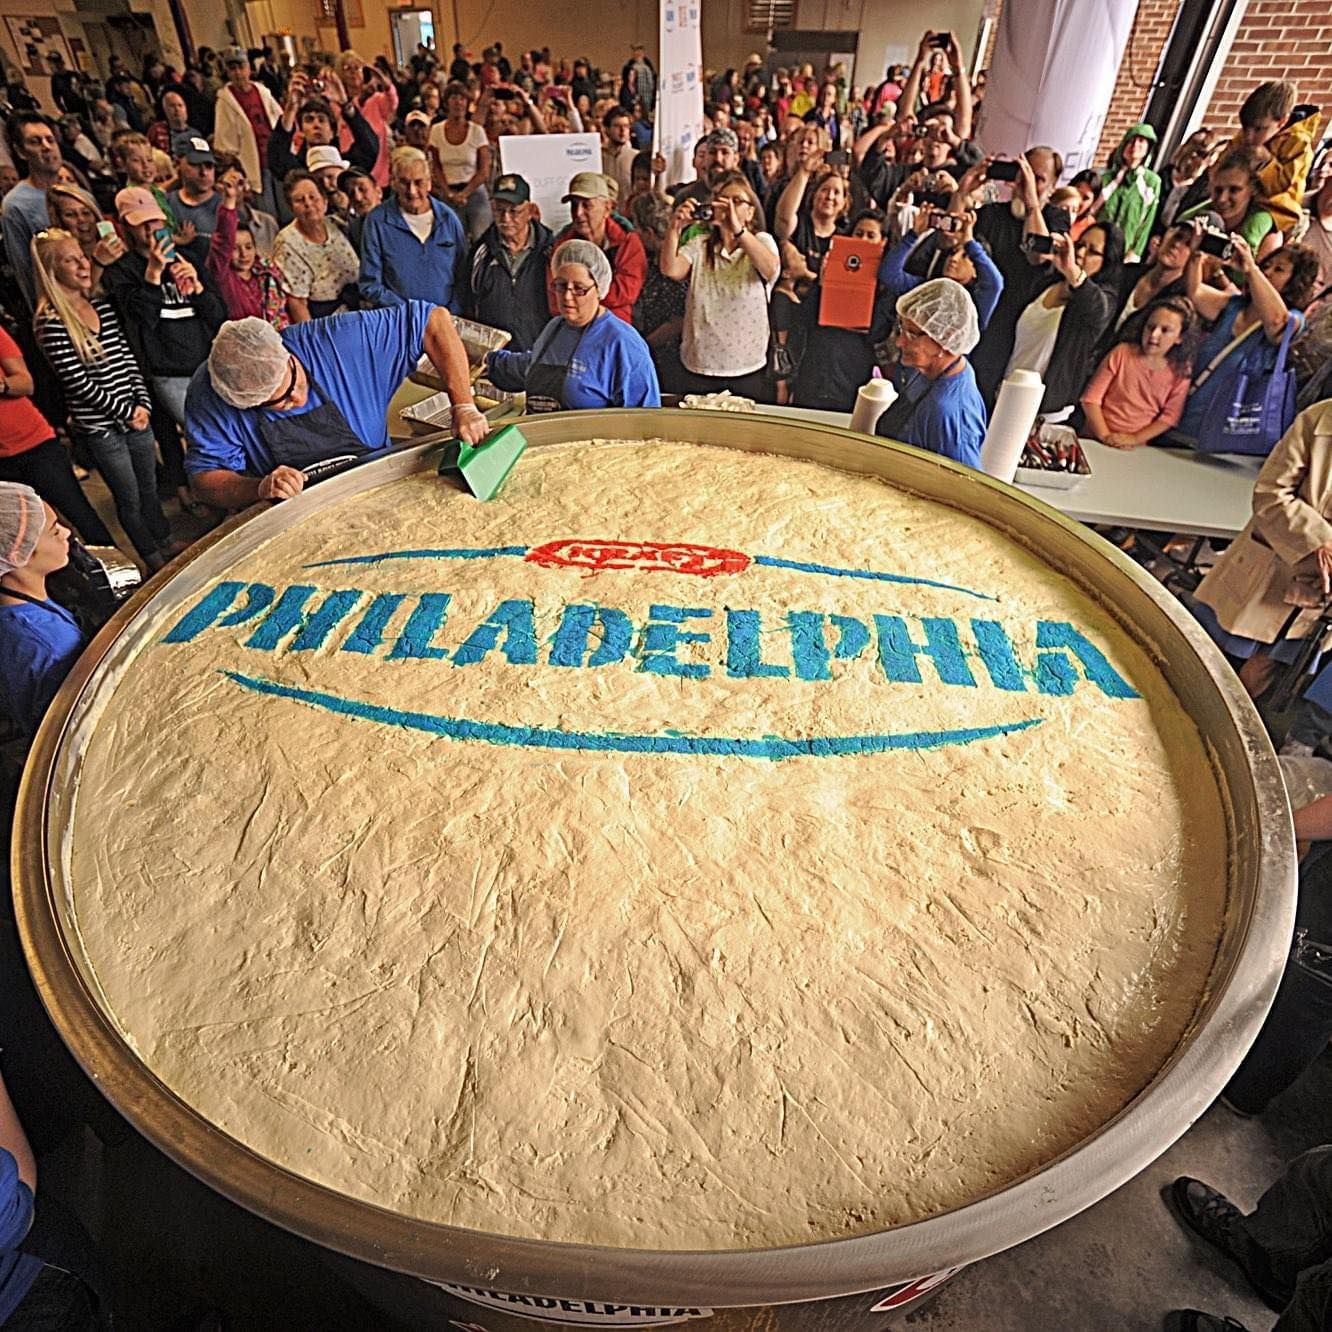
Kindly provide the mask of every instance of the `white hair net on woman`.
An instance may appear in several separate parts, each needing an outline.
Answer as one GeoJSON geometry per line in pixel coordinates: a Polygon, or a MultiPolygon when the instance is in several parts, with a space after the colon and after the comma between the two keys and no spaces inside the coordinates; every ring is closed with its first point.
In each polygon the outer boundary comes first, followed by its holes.
{"type": "Polygon", "coordinates": [[[900,296],[895,304],[899,318],[909,319],[944,349],[957,355],[967,355],[976,345],[981,337],[975,304],[965,287],[950,278],[937,278],[923,283],[900,296]]]}
{"type": "Polygon", "coordinates": [[[24,484],[0,481],[0,576],[26,566],[46,526],[46,512],[42,500],[34,490],[24,484]]]}
{"type": "Polygon", "coordinates": [[[290,377],[290,354],[278,333],[267,321],[256,317],[247,317],[224,323],[215,338],[207,361],[212,387],[227,404],[239,408],[255,407],[278,396],[290,377]]]}
{"type": "Polygon", "coordinates": [[[604,298],[609,290],[612,280],[611,266],[604,252],[592,242],[580,239],[565,241],[555,250],[552,263],[552,271],[557,271],[562,266],[568,264],[581,265],[587,269],[595,284],[599,298],[604,298]]]}

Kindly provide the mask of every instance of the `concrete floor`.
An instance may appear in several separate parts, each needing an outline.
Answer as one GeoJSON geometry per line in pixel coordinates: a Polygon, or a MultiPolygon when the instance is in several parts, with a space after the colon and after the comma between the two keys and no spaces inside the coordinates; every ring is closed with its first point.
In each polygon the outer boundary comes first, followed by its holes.
{"type": "MultiPolygon", "coordinates": [[[[1166,1310],[1187,1305],[1237,1318],[1253,1332],[1268,1332],[1276,1317],[1249,1292],[1236,1271],[1181,1231],[1160,1199],[1161,1190],[1180,1174],[1194,1174],[1223,1190],[1247,1211],[1287,1160],[1332,1136],[1332,1056],[1327,1057],[1258,1119],[1243,1120],[1217,1105],[1152,1166],[1104,1200],[1063,1226],[961,1272],[925,1305],[882,1325],[932,1332],[1117,1332],[1158,1328],[1166,1310]]],[[[100,1241],[123,1327],[138,1329],[388,1328],[390,1323],[329,1271],[316,1249],[254,1218],[200,1185],[133,1134],[104,1150],[89,1135],[66,1142],[47,1166],[48,1187],[63,1193],[100,1241]]],[[[87,486],[95,505],[113,522],[106,491],[95,477],[87,486]]],[[[179,519],[167,504],[179,536],[196,535],[200,525],[179,519]]]]}

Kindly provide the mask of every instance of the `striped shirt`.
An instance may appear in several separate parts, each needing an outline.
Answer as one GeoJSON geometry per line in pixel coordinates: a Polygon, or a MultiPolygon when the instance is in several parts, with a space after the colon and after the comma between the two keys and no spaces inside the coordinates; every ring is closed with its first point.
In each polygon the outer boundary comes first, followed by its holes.
{"type": "Polygon", "coordinates": [[[151,408],[151,401],[144,377],[131,351],[113,306],[103,297],[93,297],[90,302],[101,324],[98,336],[105,356],[85,363],[78,354],[68,332],[61,320],[50,311],[36,322],[38,343],[65,391],[72,429],[82,434],[99,435],[128,430],[135,407],[151,408]]]}

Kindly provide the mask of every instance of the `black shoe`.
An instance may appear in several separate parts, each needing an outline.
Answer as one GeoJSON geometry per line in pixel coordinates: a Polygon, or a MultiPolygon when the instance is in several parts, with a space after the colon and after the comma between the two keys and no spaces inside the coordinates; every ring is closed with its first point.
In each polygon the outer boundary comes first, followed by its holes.
{"type": "Polygon", "coordinates": [[[1249,1332],[1245,1325],[1230,1317],[1215,1315],[1192,1309],[1181,1309],[1172,1311],[1166,1315],[1164,1323],[1165,1332],[1249,1332]]]}
{"type": "MultiPolygon", "coordinates": [[[[1237,1232],[1243,1213],[1222,1194],[1199,1180],[1185,1175],[1176,1179],[1165,1192],[1166,1201],[1181,1222],[1205,1241],[1237,1264],[1259,1297],[1275,1312],[1281,1312],[1289,1302],[1292,1292],[1279,1290],[1270,1282],[1260,1282],[1250,1271],[1237,1232]]],[[[1202,1323],[1199,1327],[1208,1328],[1210,1324],[1202,1323]]]]}

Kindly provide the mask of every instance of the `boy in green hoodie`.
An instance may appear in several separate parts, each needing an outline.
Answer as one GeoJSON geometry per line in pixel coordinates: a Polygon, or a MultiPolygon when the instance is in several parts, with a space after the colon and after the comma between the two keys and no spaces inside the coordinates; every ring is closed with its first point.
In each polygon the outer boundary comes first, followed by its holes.
{"type": "Polygon", "coordinates": [[[1121,227],[1125,240],[1125,262],[1138,262],[1145,253],[1162,193],[1161,179],[1147,164],[1158,138],[1156,131],[1149,123],[1133,125],[1126,133],[1109,160],[1108,168],[1101,176],[1102,205],[1098,216],[1103,220],[1115,222],[1121,227]]]}

